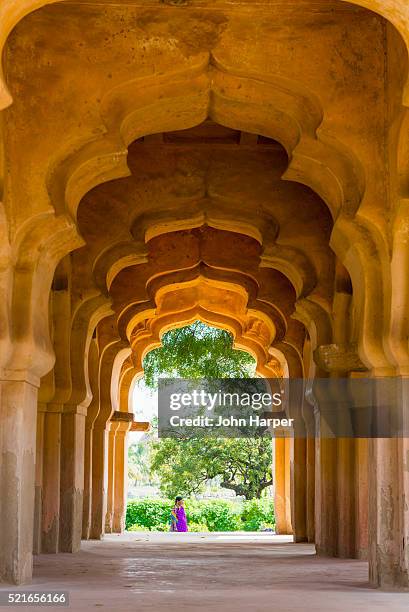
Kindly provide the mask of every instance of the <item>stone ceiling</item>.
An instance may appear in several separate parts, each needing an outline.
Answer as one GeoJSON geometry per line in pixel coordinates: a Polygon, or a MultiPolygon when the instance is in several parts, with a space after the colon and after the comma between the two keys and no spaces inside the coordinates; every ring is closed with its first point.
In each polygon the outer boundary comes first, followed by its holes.
{"type": "MultiPolygon", "coordinates": [[[[19,244],[46,241],[40,250],[52,252],[56,262],[72,252],[72,297],[75,312],[92,299],[111,300],[114,285],[132,269],[141,271],[149,263],[149,245],[165,235],[181,236],[201,228],[254,240],[260,247],[254,279],[259,282],[261,270],[272,270],[286,278],[293,292],[285,308],[285,328],[293,316],[308,326],[312,317],[322,317],[329,329],[335,280],[336,256],[345,264],[355,248],[380,251],[379,235],[385,232],[384,204],[387,188],[382,177],[385,157],[385,112],[389,93],[385,88],[386,22],[378,15],[349,3],[306,0],[294,2],[188,2],[181,6],[171,2],[54,2],[22,19],[8,38],[4,64],[8,87],[16,102],[6,110],[5,144],[9,156],[20,161],[8,167],[5,204],[11,235],[19,244]],[[275,18],[266,19],[267,5],[275,18]]],[[[227,268],[245,276],[246,270],[231,259],[227,268]]],[[[120,328],[121,338],[128,341],[132,330],[120,328]]],[[[350,274],[360,274],[359,266],[348,266],[350,274]]]]}

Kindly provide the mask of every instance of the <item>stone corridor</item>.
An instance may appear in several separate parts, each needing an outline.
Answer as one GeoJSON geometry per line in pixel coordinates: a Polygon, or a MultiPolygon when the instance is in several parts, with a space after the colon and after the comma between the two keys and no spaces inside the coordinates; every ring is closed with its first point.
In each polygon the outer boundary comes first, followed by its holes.
{"type": "MultiPolygon", "coordinates": [[[[103,542],[85,542],[79,554],[40,555],[35,560],[33,585],[29,589],[59,590],[70,591],[70,609],[80,612],[96,609],[111,611],[193,612],[197,610],[211,610],[227,612],[302,612],[308,609],[317,611],[356,612],[363,610],[397,612],[407,612],[407,593],[382,592],[369,587],[366,562],[354,560],[326,559],[315,556],[313,546],[308,544],[293,544],[290,537],[264,534],[192,534],[128,533],[124,535],[107,535],[103,542]]],[[[50,610],[63,610],[67,608],[46,608],[50,610]]]]}
{"type": "MultiPolygon", "coordinates": [[[[351,609],[398,606],[403,599],[368,590],[367,578],[378,589],[409,589],[409,436],[397,434],[327,437],[323,400],[312,393],[315,381],[396,380],[393,404],[397,418],[407,425],[409,366],[409,0],[11,0],[0,1],[0,445],[0,581],[19,586],[34,581],[67,580],[81,604],[81,589],[95,605],[113,606],[132,589],[146,608],[192,606],[193,596],[205,607],[264,609],[282,596],[281,606],[351,609]],[[298,546],[243,542],[155,543],[123,539],[126,509],[128,432],[149,427],[133,418],[132,389],[143,373],[144,356],[161,345],[163,333],[198,320],[231,332],[235,346],[254,356],[259,377],[302,380],[302,391],[289,393],[284,412],[297,423],[294,438],[276,440],[274,472],[276,528],[279,535],[292,535],[298,546]]],[[[355,404],[332,391],[334,422],[356,423],[355,404]]],[[[365,406],[383,422],[385,399],[378,386],[365,406]]]]}

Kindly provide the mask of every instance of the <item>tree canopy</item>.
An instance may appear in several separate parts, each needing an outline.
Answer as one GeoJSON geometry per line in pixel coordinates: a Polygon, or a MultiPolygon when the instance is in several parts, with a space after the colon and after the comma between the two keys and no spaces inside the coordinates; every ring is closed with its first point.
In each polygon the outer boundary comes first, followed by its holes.
{"type": "MultiPolygon", "coordinates": [[[[217,478],[221,487],[231,490],[247,499],[260,498],[262,491],[272,484],[272,442],[270,437],[226,439],[210,438],[203,436],[185,439],[149,439],[151,459],[151,474],[158,477],[162,492],[170,497],[180,494],[187,496],[202,491],[207,481],[217,478]]],[[[210,327],[201,322],[197,321],[191,325],[170,331],[163,335],[161,347],[150,352],[144,359],[145,384],[152,389],[157,387],[159,377],[168,377],[194,379],[249,378],[255,376],[255,360],[248,353],[233,348],[233,336],[226,331],[210,327]]]]}
{"type": "Polygon", "coordinates": [[[226,331],[208,326],[200,321],[196,321],[191,325],[169,331],[163,335],[161,347],[148,353],[144,360],[144,369],[145,383],[148,387],[156,388],[159,376],[164,376],[191,379],[197,379],[246,378],[254,376],[256,364],[254,358],[246,352],[233,348],[233,336],[226,331]]]}
{"type": "Polygon", "coordinates": [[[153,443],[153,450],[151,467],[152,473],[158,476],[162,492],[170,498],[178,494],[188,496],[193,493],[200,493],[207,481],[218,477],[222,488],[235,491],[236,495],[244,496],[248,500],[260,497],[265,488],[272,485],[272,442],[270,437],[260,437],[258,438],[219,439],[211,438],[194,438],[187,440],[177,440],[172,438],[162,439],[153,443]]]}

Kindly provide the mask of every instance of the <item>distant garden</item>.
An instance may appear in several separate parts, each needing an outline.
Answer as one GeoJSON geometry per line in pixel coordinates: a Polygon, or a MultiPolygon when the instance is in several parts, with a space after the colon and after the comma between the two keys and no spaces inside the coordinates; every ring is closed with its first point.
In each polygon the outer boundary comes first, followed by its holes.
{"type": "MultiPolygon", "coordinates": [[[[139,441],[129,446],[129,480],[133,491],[146,486],[150,499],[140,498],[137,492],[127,505],[126,529],[137,531],[168,531],[170,513],[176,494],[185,497],[185,507],[190,531],[249,531],[274,530],[275,524],[273,504],[271,497],[273,448],[271,437],[226,439],[188,436],[177,439],[160,439],[157,435],[157,418],[153,418],[151,431],[139,441]],[[149,492],[149,488],[155,488],[154,492],[149,492]]],[[[151,390],[157,389],[159,377],[172,377],[194,379],[253,378],[255,374],[255,360],[250,354],[233,348],[233,336],[226,331],[211,327],[197,320],[191,325],[167,332],[162,338],[162,346],[148,353],[144,361],[144,384],[151,390]]]]}
{"type": "MultiPolygon", "coordinates": [[[[187,499],[185,503],[186,513],[190,532],[263,531],[274,531],[275,523],[273,501],[268,498],[258,500],[243,501],[233,500],[203,500],[187,499]]],[[[130,501],[128,505],[126,519],[126,530],[131,531],[169,531],[169,524],[170,514],[173,504],[170,500],[145,499],[130,501]]]]}

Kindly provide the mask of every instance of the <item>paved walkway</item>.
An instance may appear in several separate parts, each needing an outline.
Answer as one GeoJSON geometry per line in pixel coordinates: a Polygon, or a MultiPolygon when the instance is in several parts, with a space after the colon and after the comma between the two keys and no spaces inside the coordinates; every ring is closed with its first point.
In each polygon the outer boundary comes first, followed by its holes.
{"type": "MultiPolygon", "coordinates": [[[[41,555],[35,559],[35,579],[30,589],[58,589],[70,591],[70,609],[80,612],[87,610],[172,612],[193,611],[247,612],[330,611],[348,612],[377,611],[409,611],[409,594],[379,592],[368,587],[366,562],[317,558],[311,545],[290,543],[289,538],[267,534],[160,534],[130,533],[123,536],[107,536],[103,542],[83,542],[83,550],[78,554],[41,555]]],[[[31,607],[30,610],[65,610],[54,606],[45,608],[31,607]]]]}

